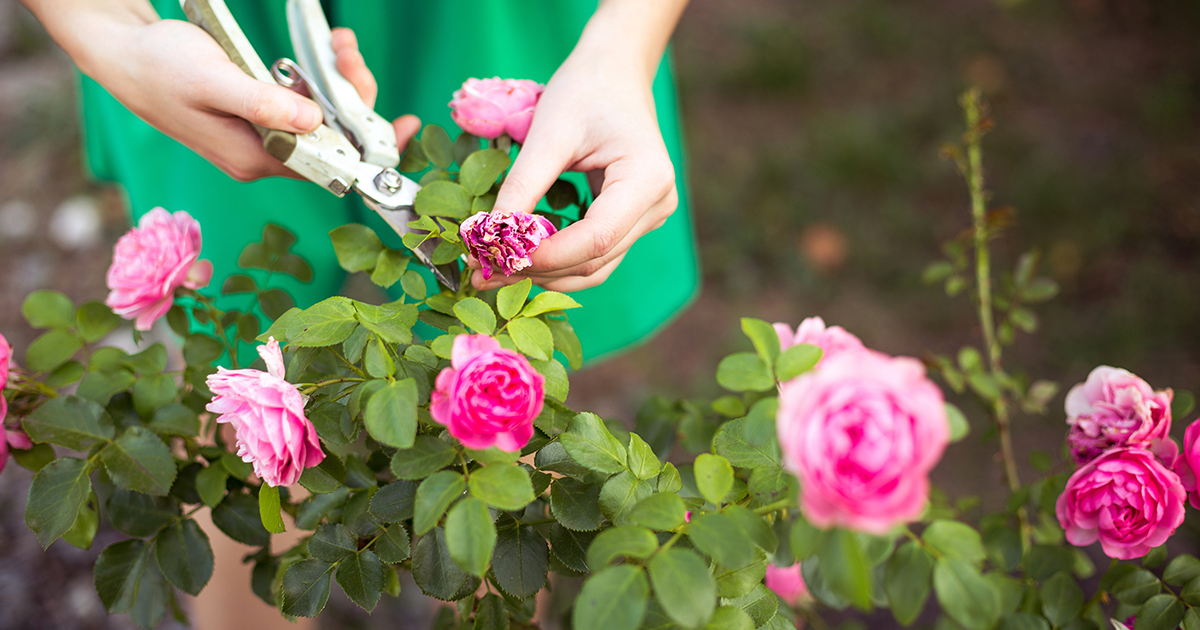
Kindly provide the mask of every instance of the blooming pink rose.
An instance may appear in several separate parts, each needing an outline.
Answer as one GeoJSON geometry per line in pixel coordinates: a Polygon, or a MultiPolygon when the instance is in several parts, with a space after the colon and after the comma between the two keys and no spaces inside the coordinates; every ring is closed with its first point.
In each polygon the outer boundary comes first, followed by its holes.
{"type": "Polygon", "coordinates": [[[481,262],[481,271],[485,280],[491,277],[493,264],[508,277],[532,265],[531,256],[542,240],[557,232],[556,228],[543,216],[523,213],[481,212],[465,219],[460,226],[460,234],[471,255],[481,262]]]}
{"type": "Polygon", "coordinates": [[[928,474],[938,462],[949,440],[949,427],[941,391],[926,376],[922,363],[909,357],[892,357],[873,351],[836,353],[819,368],[782,384],[776,425],[786,468],[798,476],[802,490],[802,508],[809,521],[820,528],[839,526],[875,534],[885,534],[896,524],[918,518],[926,503],[929,489],[928,474]]]}
{"type": "Polygon", "coordinates": [[[1076,462],[1083,465],[1110,448],[1126,446],[1158,449],[1154,443],[1167,440],[1171,426],[1170,406],[1173,394],[1170,389],[1155,392],[1144,380],[1125,370],[1106,366],[1099,366],[1092,371],[1085,382],[1072,387],[1065,398],[1065,408],[1069,426],[1068,442],[1076,462]]]}
{"type": "Polygon", "coordinates": [[[318,465],[325,457],[314,428],[304,414],[305,398],[294,385],[284,380],[285,370],[279,345],[272,336],[267,344],[257,349],[266,364],[269,372],[251,369],[229,370],[222,367],[207,378],[207,385],[216,396],[207,406],[208,411],[218,414],[218,423],[232,423],[236,430],[238,453],[244,461],[252,463],[256,475],[270,486],[287,486],[296,483],[304,469],[318,465]]]}
{"type": "Polygon", "coordinates": [[[449,433],[468,448],[481,450],[494,446],[503,451],[514,452],[524,447],[533,434],[533,420],[542,412],[544,393],[544,377],[533,368],[523,355],[503,348],[497,340],[485,335],[461,335],[455,338],[452,350],[452,364],[438,375],[430,409],[433,419],[448,427],[449,433]]]}
{"type": "Polygon", "coordinates": [[[459,90],[455,91],[449,105],[452,109],[452,118],[463,130],[476,136],[495,139],[506,132],[515,142],[523,143],[528,133],[536,104],[545,86],[529,80],[496,78],[489,79],[468,79],[459,90]]]}
{"type": "Polygon", "coordinates": [[[1153,548],[1163,544],[1183,521],[1185,492],[1178,475],[1167,469],[1151,451],[1140,448],[1117,448],[1109,450],[1077,470],[1070,478],[1056,505],[1056,514],[1069,542],[1077,546],[1088,546],[1099,539],[1105,554],[1112,558],[1126,560],[1144,556],[1153,548]]]}
{"type": "Polygon", "coordinates": [[[175,290],[182,286],[192,290],[207,287],[213,272],[212,264],[206,260],[198,260],[201,247],[200,225],[187,212],[181,211],[171,214],[161,208],[155,208],[141,218],[138,225],[119,239],[114,249],[113,261],[106,278],[110,292],[105,302],[117,314],[126,319],[136,319],[135,329],[148,332],[156,320],[166,314],[173,304],[175,290]]]}
{"type": "Polygon", "coordinates": [[[778,567],[772,563],[767,566],[765,578],[765,585],[784,601],[793,606],[810,596],[802,575],[800,562],[796,562],[789,567],[778,567]]]}
{"type": "Polygon", "coordinates": [[[779,338],[781,349],[785,350],[795,345],[804,344],[810,344],[820,347],[823,352],[821,363],[837,354],[849,351],[857,351],[866,349],[860,339],[840,326],[826,327],[825,323],[821,317],[810,317],[802,321],[794,334],[786,323],[775,323],[773,326],[779,338]]]}
{"type": "Polygon", "coordinates": [[[1183,454],[1175,459],[1173,466],[1174,471],[1180,478],[1184,490],[1188,493],[1189,501],[1193,507],[1200,508],[1200,486],[1197,482],[1197,473],[1200,469],[1200,419],[1194,421],[1186,428],[1183,443],[1183,454]]]}

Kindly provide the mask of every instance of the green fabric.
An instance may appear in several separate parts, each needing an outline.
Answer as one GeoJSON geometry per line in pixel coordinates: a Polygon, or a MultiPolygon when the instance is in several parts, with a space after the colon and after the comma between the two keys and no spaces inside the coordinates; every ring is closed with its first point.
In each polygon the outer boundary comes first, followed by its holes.
{"type": "MultiPolygon", "coordinates": [[[[188,211],[203,225],[203,257],[212,260],[216,274],[207,292],[216,296],[225,277],[240,271],[236,263],[242,246],[259,238],[265,223],[280,223],[299,236],[294,250],[313,265],[315,280],[304,285],[290,278],[273,278],[270,284],[287,290],[302,308],[338,292],[346,276],[338,266],[326,232],[349,221],[367,223],[394,248],[402,246],[387,226],[352,195],[340,200],[308,182],[277,179],[238,184],[188,149],[143,123],[90,79],[82,78],[82,101],[87,159],[95,177],[121,184],[127,192],[134,221],[154,207],[188,211]]],[[[355,29],[361,49],[381,88],[375,110],[390,118],[409,112],[457,134],[447,103],[466,78],[499,76],[547,81],[571,51],[596,3],[574,0],[444,0],[416,2],[389,0],[343,0],[332,3],[333,24],[355,29]]],[[[660,126],[679,177],[680,208],[662,227],[638,241],[605,284],[572,294],[584,307],[570,313],[589,360],[611,354],[647,339],[692,300],[699,286],[698,265],[689,214],[678,107],[668,60],[664,58],[653,84],[660,126]]],[[[265,63],[291,54],[282,0],[226,0],[265,63]]],[[[177,0],[154,0],[163,18],[184,19],[177,0]]],[[[248,308],[247,296],[232,296],[218,300],[223,308],[248,308]]]]}

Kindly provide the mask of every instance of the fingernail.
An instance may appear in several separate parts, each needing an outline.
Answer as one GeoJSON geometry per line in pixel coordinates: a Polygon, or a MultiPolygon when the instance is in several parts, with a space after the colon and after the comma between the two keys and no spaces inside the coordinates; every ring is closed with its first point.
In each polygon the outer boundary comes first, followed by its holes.
{"type": "Polygon", "coordinates": [[[319,107],[314,103],[308,101],[297,99],[293,100],[294,113],[292,121],[293,125],[298,129],[306,131],[314,129],[321,123],[322,115],[319,107]]]}

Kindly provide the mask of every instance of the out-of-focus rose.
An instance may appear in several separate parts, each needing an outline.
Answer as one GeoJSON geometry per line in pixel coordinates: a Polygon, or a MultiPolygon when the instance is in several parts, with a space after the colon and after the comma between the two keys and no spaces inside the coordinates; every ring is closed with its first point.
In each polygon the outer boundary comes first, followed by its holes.
{"type": "Polygon", "coordinates": [[[913,358],[888,356],[874,351],[837,353],[819,368],[782,385],[776,424],[785,466],[799,478],[802,490],[802,508],[809,521],[820,528],[838,526],[882,535],[897,524],[917,518],[924,508],[929,489],[928,475],[940,459],[949,439],[949,428],[941,390],[926,377],[923,365],[913,358]]]}
{"type": "Polygon", "coordinates": [[[1186,428],[1183,443],[1183,454],[1175,459],[1173,469],[1180,478],[1183,488],[1188,494],[1189,501],[1193,507],[1200,508],[1200,486],[1197,482],[1197,473],[1200,469],[1200,419],[1194,421],[1186,428]]]}
{"type": "Polygon", "coordinates": [[[800,563],[796,562],[789,567],[778,567],[773,564],[768,564],[765,577],[765,585],[784,601],[793,606],[806,599],[810,595],[802,576],[800,563]]]}
{"type": "Polygon", "coordinates": [[[1056,514],[1069,542],[1077,546],[1087,546],[1099,540],[1105,554],[1112,558],[1126,560],[1143,556],[1153,548],[1163,544],[1183,521],[1185,491],[1178,476],[1163,465],[1154,453],[1142,448],[1116,448],[1108,451],[1077,470],[1070,478],[1056,505],[1056,514]]]}
{"type": "Polygon", "coordinates": [[[1075,385],[1066,395],[1065,408],[1069,426],[1068,443],[1076,463],[1083,464],[1091,461],[1110,448],[1126,446],[1151,448],[1155,442],[1167,439],[1171,428],[1170,406],[1173,394],[1170,389],[1155,391],[1145,381],[1126,370],[1107,366],[1099,366],[1092,371],[1085,382],[1075,385]]]}
{"type": "Polygon", "coordinates": [[[0,425],[1,427],[7,413],[7,401],[3,394],[3,389],[7,387],[7,383],[9,374],[12,354],[12,348],[4,336],[0,333],[0,425]]]}
{"type": "Polygon", "coordinates": [[[471,255],[480,261],[482,274],[485,279],[491,278],[493,265],[509,276],[530,266],[532,254],[544,239],[555,233],[557,229],[545,217],[517,212],[510,213],[498,212],[480,212],[466,219],[460,226],[460,234],[471,255]]]}
{"type": "Polygon", "coordinates": [[[476,136],[495,139],[506,132],[515,142],[523,143],[528,133],[536,105],[545,86],[529,80],[495,78],[488,79],[468,79],[459,90],[455,91],[449,105],[452,109],[452,118],[463,130],[476,136]]]}
{"type": "Polygon", "coordinates": [[[779,338],[781,349],[785,350],[795,345],[804,344],[810,344],[820,347],[823,352],[820,364],[833,356],[844,352],[865,350],[864,346],[860,339],[840,326],[826,327],[825,323],[821,317],[811,317],[804,319],[794,333],[786,323],[775,323],[773,326],[779,338]]]}
{"type": "Polygon", "coordinates": [[[105,302],[117,314],[126,319],[136,319],[135,328],[142,331],[150,330],[154,322],[167,313],[173,303],[175,289],[182,287],[197,289],[207,286],[213,273],[212,263],[198,259],[201,248],[200,225],[187,212],[179,211],[172,214],[161,208],[155,208],[141,218],[138,225],[119,239],[114,249],[112,264],[107,273],[106,281],[110,292],[105,302]]]}
{"type": "Polygon", "coordinates": [[[304,414],[305,398],[294,385],[284,380],[285,370],[279,345],[273,337],[257,350],[266,363],[268,372],[251,369],[229,370],[222,367],[207,378],[207,385],[216,396],[205,408],[218,415],[218,423],[230,423],[235,427],[239,457],[252,464],[256,475],[270,486],[287,486],[296,483],[304,469],[318,465],[325,458],[315,429],[304,414]]]}
{"type": "Polygon", "coordinates": [[[12,449],[28,450],[32,448],[33,444],[28,435],[22,431],[14,429],[6,429],[0,423],[0,473],[4,469],[9,455],[12,449]]]}
{"type": "Polygon", "coordinates": [[[503,451],[514,452],[523,448],[533,434],[533,421],[542,412],[545,378],[533,368],[523,355],[503,348],[497,340],[485,335],[460,335],[453,341],[451,367],[443,369],[436,379],[436,387],[432,394],[431,415],[468,449],[485,449],[494,446],[503,451]]]}

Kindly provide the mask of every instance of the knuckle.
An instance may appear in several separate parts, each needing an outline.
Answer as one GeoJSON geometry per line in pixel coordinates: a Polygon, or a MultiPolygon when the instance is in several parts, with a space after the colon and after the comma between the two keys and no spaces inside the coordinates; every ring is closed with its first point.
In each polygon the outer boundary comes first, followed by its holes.
{"type": "Polygon", "coordinates": [[[592,239],[592,258],[599,258],[611,251],[617,242],[617,234],[611,226],[605,225],[599,225],[593,230],[592,239]]]}
{"type": "Polygon", "coordinates": [[[246,113],[246,117],[253,122],[257,122],[261,123],[269,120],[273,112],[273,103],[265,90],[259,89],[254,89],[245,93],[243,97],[243,108],[246,113]]]}
{"type": "Polygon", "coordinates": [[[657,191],[663,198],[676,191],[676,175],[674,167],[670,159],[665,156],[656,160],[648,166],[647,174],[651,181],[655,182],[657,187],[657,191]]]}

